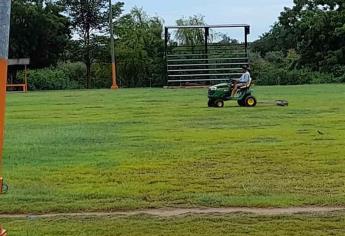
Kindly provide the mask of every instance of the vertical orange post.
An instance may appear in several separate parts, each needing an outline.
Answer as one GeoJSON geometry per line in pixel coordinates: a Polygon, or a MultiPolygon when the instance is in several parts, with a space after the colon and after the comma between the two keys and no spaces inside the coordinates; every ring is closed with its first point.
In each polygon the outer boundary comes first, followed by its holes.
{"type": "Polygon", "coordinates": [[[115,55],[114,38],[113,19],[113,15],[112,4],[111,0],[109,0],[109,21],[110,33],[110,37],[111,41],[110,42],[112,65],[112,85],[111,89],[113,89],[114,90],[119,88],[117,84],[116,71],[116,64],[115,55]]]}
{"type": "Polygon", "coordinates": [[[114,89],[118,89],[117,81],[116,80],[116,66],[115,62],[113,63],[112,64],[112,87],[110,88],[114,89]]]}

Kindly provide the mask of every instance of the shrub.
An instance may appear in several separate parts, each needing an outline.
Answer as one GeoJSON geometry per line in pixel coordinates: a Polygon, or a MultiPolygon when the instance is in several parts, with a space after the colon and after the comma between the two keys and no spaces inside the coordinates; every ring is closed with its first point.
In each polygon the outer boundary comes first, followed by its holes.
{"type": "Polygon", "coordinates": [[[250,59],[251,59],[252,74],[256,84],[261,85],[297,85],[301,84],[322,83],[330,83],[341,82],[345,80],[345,76],[341,77],[336,77],[332,74],[319,72],[315,72],[308,69],[297,69],[293,66],[296,56],[291,51],[287,58],[280,60],[282,55],[280,52],[272,52],[267,54],[265,60],[258,54],[252,54],[250,59]]]}
{"type": "Polygon", "coordinates": [[[82,89],[86,88],[86,67],[84,63],[80,62],[76,62],[74,63],[65,63],[59,64],[57,68],[60,69],[66,74],[69,79],[69,84],[68,88],[71,89],[82,89]]]}
{"type": "Polygon", "coordinates": [[[33,70],[29,71],[29,89],[32,90],[60,90],[68,88],[68,82],[69,80],[67,75],[63,71],[59,69],[49,68],[44,68],[46,69],[41,69],[33,70]]]}
{"type": "MultiPolygon", "coordinates": [[[[85,88],[85,66],[81,63],[63,63],[65,64],[60,64],[56,67],[45,68],[43,69],[29,70],[29,75],[28,82],[30,90],[52,90],[75,89],[80,89],[85,88]]],[[[22,72],[19,75],[19,79],[23,79],[24,76],[22,72]]]]}
{"type": "Polygon", "coordinates": [[[112,84],[112,73],[111,64],[107,63],[96,63],[92,65],[91,72],[93,80],[92,79],[93,87],[96,88],[110,88],[112,84]]]}
{"type": "Polygon", "coordinates": [[[265,60],[266,60],[271,63],[282,63],[284,61],[285,57],[283,52],[279,51],[271,51],[273,52],[268,52],[265,56],[265,60]]]}

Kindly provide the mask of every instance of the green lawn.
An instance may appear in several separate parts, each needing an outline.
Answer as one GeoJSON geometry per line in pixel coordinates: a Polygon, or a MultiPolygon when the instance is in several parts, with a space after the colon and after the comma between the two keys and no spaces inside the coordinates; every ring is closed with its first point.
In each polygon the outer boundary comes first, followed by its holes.
{"type": "Polygon", "coordinates": [[[6,140],[4,154],[4,175],[10,186],[10,193],[1,196],[0,212],[13,213],[70,212],[166,207],[239,206],[273,207],[313,205],[345,205],[345,105],[345,85],[315,85],[311,86],[273,87],[255,87],[258,101],[283,98],[290,101],[290,106],[285,108],[260,104],[255,108],[241,108],[230,102],[224,109],[207,109],[207,90],[124,89],[115,92],[110,90],[90,91],[36,92],[25,94],[9,94],[7,98],[7,113],[6,140]]]}
{"type": "Polygon", "coordinates": [[[273,217],[260,217],[249,215],[209,216],[189,216],[178,218],[163,218],[139,216],[135,217],[113,218],[61,218],[41,220],[35,219],[22,220],[10,219],[2,219],[3,223],[10,231],[10,236],[57,236],[55,235],[74,236],[96,235],[107,236],[156,236],[160,235],[165,236],[228,236],[232,235],[241,236],[249,235],[264,236],[270,235],[285,236],[301,235],[305,236],[334,235],[345,235],[345,217],[343,213],[316,216],[312,215],[285,216],[273,217]]]}

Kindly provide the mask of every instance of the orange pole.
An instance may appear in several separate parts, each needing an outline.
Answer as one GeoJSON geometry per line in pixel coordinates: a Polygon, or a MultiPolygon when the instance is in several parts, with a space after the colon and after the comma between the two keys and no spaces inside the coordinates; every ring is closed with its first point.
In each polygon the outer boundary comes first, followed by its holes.
{"type": "Polygon", "coordinates": [[[114,63],[112,63],[112,87],[110,88],[114,89],[118,89],[119,88],[117,84],[116,77],[116,64],[114,63]]]}
{"type": "Polygon", "coordinates": [[[116,71],[116,65],[115,52],[115,48],[114,44],[115,42],[114,38],[113,19],[112,2],[113,1],[109,0],[109,17],[110,35],[110,44],[112,65],[112,84],[111,89],[115,90],[119,88],[117,84],[116,71]]]}

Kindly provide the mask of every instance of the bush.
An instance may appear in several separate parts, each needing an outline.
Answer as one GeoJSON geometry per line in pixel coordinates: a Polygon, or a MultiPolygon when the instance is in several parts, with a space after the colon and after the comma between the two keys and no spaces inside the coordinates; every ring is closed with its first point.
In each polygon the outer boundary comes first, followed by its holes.
{"type": "Polygon", "coordinates": [[[92,82],[94,84],[92,84],[94,88],[110,88],[112,84],[112,71],[111,64],[107,63],[95,63],[94,65],[93,63],[91,70],[91,74],[93,79],[92,82]]]}
{"type": "Polygon", "coordinates": [[[261,85],[298,85],[302,84],[323,83],[332,83],[341,82],[345,80],[345,76],[341,77],[336,77],[332,74],[319,72],[315,72],[307,69],[298,69],[293,67],[294,59],[286,58],[281,58],[281,54],[278,52],[273,52],[271,53],[267,53],[267,57],[264,59],[258,54],[252,54],[250,59],[251,59],[252,74],[256,84],[261,85]]]}
{"type": "Polygon", "coordinates": [[[284,61],[285,57],[283,52],[279,51],[271,51],[273,52],[268,52],[265,56],[265,60],[266,60],[271,63],[282,63],[284,61]]]}
{"type": "MultiPolygon", "coordinates": [[[[48,68],[32,70],[29,71],[28,85],[30,90],[52,90],[75,89],[80,89],[85,88],[85,66],[81,63],[65,63],[63,64],[59,64],[56,68],[52,67],[48,68]]],[[[24,76],[22,72],[19,76],[19,79],[23,79],[24,76]]]]}
{"type": "Polygon", "coordinates": [[[76,62],[74,63],[65,63],[59,64],[57,68],[60,69],[66,74],[69,79],[69,84],[68,88],[71,89],[82,89],[86,88],[86,67],[84,63],[80,62],[76,62]]]}
{"type": "Polygon", "coordinates": [[[67,75],[62,70],[58,69],[51,68],[47,68],[45,69],[41,69],[33,70],[29,71],[29,89],[32,90],[60,90],[68,88],[68,83],[69,79],[67,75]]]}

